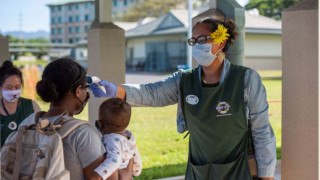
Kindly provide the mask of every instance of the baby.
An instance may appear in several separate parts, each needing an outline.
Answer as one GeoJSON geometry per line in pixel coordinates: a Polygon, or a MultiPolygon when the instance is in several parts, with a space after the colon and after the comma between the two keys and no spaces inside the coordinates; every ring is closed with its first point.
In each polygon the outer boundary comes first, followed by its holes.
{"type": "Polygon", "coordinates": [[[103,136],[102,140],[107,152],[107,156],[103,163],[98,166],[94,171],[100,175],[104,180],[113,174],[116,170],[125,169],[129,163],[130,159],[133,159],[133,163],[132,176],[139,176],[141,172],[142,166],[141,158],[137,148],[135,139],[131,132],[126,129],[129,124],[130,119],[131,115],[131,108],[129,104],[125,101],[118,98],[112,98],[105,101],[100,105],[99,112],[99,120],[96,121],[96,126],[101,132],[103,136]]]}

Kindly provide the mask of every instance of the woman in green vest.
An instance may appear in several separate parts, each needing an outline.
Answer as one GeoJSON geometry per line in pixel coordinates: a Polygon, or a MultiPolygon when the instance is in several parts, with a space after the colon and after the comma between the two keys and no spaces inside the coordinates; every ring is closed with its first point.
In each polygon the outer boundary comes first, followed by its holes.
{"type": "Polygon", "coordinates": [[[13,65],[11,61],[5,61],[0,68],[0,90],[1,94],[0,111],[1,136],[1,146],[3,145],[6,139],[11,132],[16,131],[20,123],[27,117],[34,112],[40,111],[38,104],[33,100],[20,97],[22,91],[23,83],[22,73],[18,68],[13,65]]]}
{"type": "Polygon", "coordinates": [[[189,156],[186,173],[186,180],[205,180],[209,179],[220,180],[248,180],[255,179],[272,180],[274,175],[276,162],[276,142],[274,133],[269,121],[268,112],[268,103],[266,99],[266,92],[259,75],[255,70],[231,64],[229,60],[224,57],[236,37],[235,24],[231,21],[222,21],[210,18],[206,18],[198,22],[193,28],[193,35],[187,42],[192,48],[193,57],[199,63],[198,67],[187,70],[179,70],[163,81],[147,84],[125,85],[117,85],[104,80],[100,81],[98,85],[106,87],[106,94],[96,84],[92,84],[92,91],[96,97],[118,97],[124,99],[133,105],[154,106],[164,106],[178,103],[177,118],[178,133],[189,132],[189,156]]]}

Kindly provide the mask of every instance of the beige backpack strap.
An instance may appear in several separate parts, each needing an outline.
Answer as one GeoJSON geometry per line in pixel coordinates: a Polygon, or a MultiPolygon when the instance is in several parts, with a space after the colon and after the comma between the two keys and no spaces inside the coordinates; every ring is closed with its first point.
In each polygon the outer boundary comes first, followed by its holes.
{"type": "Polygon", "coordinates": [[[43,111],[39,111],[41,112],[37,112],[35,115],[35,123],[36,125],[39,121],[39,118],[47,112],[43,111]]]}
{"type": "Polygon", "coordinates": [[[89,122],[88,121],[73,119],[68,119],[70,120],[66,120],[62,123],[61,128],[57,129],[57,131],[60,135],[62,139],[64,138],[68,135],[74,130],[80,126],[84,124],[89,124],[89,122]]]}
{"type": "Polygon", "coordinates": [[[21,162],[22,154],[22,136],[28,128],[28,126],[23,126],[19,128],[16,140],[16,158],[14,166],[13,176],[13,180],[18,180],[19,178],[21,162]]]}

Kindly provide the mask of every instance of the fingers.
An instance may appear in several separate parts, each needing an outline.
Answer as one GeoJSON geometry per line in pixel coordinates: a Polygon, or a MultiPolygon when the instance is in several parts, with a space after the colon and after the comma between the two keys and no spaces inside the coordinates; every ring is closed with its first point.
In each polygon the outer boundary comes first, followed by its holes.
{"type": "Polygon", "coordinates": [[[98,83],[102,86],[106,86],[104,87],[108,86],[109,82],[104,80],[102,80],[98,83]]]}

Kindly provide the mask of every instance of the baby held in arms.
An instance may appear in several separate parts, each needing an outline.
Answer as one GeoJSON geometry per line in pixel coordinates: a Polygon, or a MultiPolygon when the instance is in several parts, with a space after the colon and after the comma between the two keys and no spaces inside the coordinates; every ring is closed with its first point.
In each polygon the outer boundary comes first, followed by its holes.
{"type": "Polygon", "coordinates": [[[106,159],[94,171],[101,176],[104,180],[111,176],[115,171],[126,168],[130,160],[133,159],[133,163],[132,176],[138,176],[141,174],[142,166],[141,158],[137,148],[135,139],[131,132],[125,128],[129,125],[131,114],[131,108],[129,104],[125,101],[118,98],[112,98],[105,101],[100,105],[99,112],[99,120],[96,121],[96,125],[103,135],[102,140],[107,152],[106,155],[106,159]]]}

